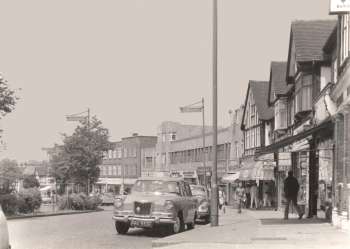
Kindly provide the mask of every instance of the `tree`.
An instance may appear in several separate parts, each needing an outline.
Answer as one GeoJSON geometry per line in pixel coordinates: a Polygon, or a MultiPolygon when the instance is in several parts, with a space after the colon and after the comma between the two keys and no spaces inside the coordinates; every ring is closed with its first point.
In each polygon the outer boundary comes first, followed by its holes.
{"type": "Polygon", "coordinates": [[[5,116],[7,113],[11,113],[13,111],[16,104],[16,102],[18,99],[17,95],[16,97],[15,95],[15,91],[10,89],[8,85],[6,80],[3,78],[1,74],[0,75],[0,114],[1,116],[5,116]]]}
{"type": "Polygon", "coordinates": [[[0,161],[0,194],[8,194],[13,192],[15,188],[15,182],[21,178],[22,174],[22,173],[18,165],[17,161],[8,159],[4,159],[0,161]]]}
{"type": "Polygon", "coordinates": [[[97,181],[100,173],[98,166],[102,161],[102,156],[103,152],[108,150],[112,147],[109,141],[109,134],[108,130],[102,126],[102,122],[95,117],[93,117],[90,122],[87,120],[81,121],[80,125],[75,129],[74,133],[70,136],[63,134],[63,146],[59,147],[59,151],[52,156],[52,166],[54,175],[59,182],[63,183],[72,182],[84,185],[88,187],[97,181]]]}
{"type": "Polygon", "coordinates": [[[39,187],[40,185],[39,181],[37,179],[34,175],[28,175],[30,176],[25,176],[23,180],[23,188],[32,188],[39,187]]]}

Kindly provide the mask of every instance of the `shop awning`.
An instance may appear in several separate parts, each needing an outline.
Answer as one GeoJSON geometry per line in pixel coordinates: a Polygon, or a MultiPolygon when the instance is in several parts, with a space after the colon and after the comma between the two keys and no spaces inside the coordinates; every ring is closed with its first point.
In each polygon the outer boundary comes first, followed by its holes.
{"type": "Polygon", "coordinates": [[[223,176],[221,180],[224,183],[233,183],[237,180],[239,179],[239,174],[240,176],[239,172],[235,172],[233,173],[229,173],[223,176]]]}
{"type": "Polygon", "coordinates": [[[325,129],[330,128],[334,125],[331,118],[328,118],[320,124],[314,127],[304,131],[298,134],[291,136],[285,138],[261,149],[258,154],[258,156],[264,154],[278,152],[278,149],[294,143],[295,142],[305,138],[313,134],[320,132],[325,129]]]}
{"type": "Polygon", "coordinates": [[[270,165],[264,165],[264,161],[252,161],[245,164],[240,170],[239,176],[239,180],[245,181],[252,180],[274,180],[274,168],[270,165]]]}

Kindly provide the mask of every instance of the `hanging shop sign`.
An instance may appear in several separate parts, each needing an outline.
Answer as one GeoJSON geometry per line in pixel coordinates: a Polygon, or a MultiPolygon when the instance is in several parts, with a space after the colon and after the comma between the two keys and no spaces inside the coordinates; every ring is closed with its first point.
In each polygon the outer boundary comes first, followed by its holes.
{"type": "Polygon", "coordinates": [[[350,12],[350,0],[330,0],[330,14],[339,14],[343,13],[350,12]]]}

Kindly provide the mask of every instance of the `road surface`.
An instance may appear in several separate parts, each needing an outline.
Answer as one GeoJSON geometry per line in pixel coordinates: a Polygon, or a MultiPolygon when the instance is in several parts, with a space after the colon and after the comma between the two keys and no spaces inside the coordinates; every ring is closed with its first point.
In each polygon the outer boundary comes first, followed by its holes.
{"type": "Polygon", "coordinates": [[[161,238],[162,235],[141,229],[130,229],[128,235],[117,235],[112,218],[112,208],[107,206],[107,210],[99,212],[80,214],[34,218],[11,220],[8,221],[11,245],[13,249],[78,249],[82,248],[87,249],[107,249],[114,248],[122,249],[151,248],[151,243],[152,239],[161,238]]]}

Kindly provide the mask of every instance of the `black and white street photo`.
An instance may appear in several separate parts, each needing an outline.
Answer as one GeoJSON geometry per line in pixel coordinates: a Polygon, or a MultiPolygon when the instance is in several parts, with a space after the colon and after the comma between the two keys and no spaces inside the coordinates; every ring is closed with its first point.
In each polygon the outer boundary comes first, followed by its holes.
{"type": "Polygon", "coordinates": [[[350,0],[250,0],[68,0],[52,1],[42,0],[20,1],[0,0],[0,249],[219,249],[350,249],[350,0]]]}

